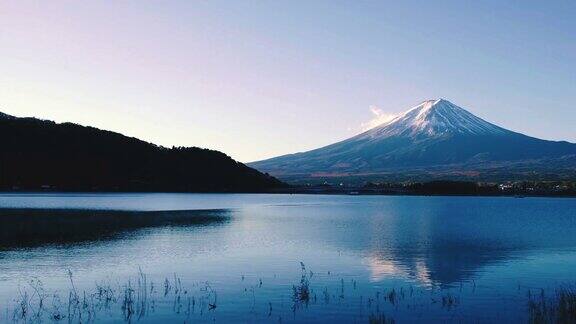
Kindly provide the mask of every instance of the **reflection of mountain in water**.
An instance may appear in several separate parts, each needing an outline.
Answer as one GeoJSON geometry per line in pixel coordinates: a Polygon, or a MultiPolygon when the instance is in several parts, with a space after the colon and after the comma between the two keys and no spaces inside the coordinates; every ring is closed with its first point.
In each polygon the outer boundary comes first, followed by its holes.
{"type": "Polygon", "coordinates": [[[425,285],[448,285],[470,280],[483,267],[514,257],[514,254],[520,251],[496,250],[485,249],[480,246],[460,246],[455,241],[453,246],[433,247],[426,251],[416,254],[397,252],[392,255],[380,252],[375,253],[366,259],[371,272],[371,279],[377,281],[391,275],[413,278],[425,285]]]}
{"type": "Polygon", "coordinates": [[[508,261],[515,258],[522,258],[531,253],[548,249],[576,248],[576,225],[573,211],[574,201],[558,199],[533,199],[454,197],[359,197],[357,203],[304,207],[274,211],[277,223],[280,214],[285,227],[271,226],[262,232],[273,231],[288,241],[301,240],[311,246],[346,252],[363,257],[373,280],[380,280],[386,277],[399,276],[414,278],[426,284],[448,285],[472,279],[487,266],[508,261]]]}
{"type": "Polygon", "coordinates": [[[174,211],[123,211],[47,209],[1,209],[0,214],[0,249],[5,248],[38,246],[46,244],[61,244],[103,240],[118,239],[129,233],[146,228],[173,226],[201,226],[212,225],[227,222],[230,217],[229,212],[224,210],[174,211]]]}
{"type": "Polygon", "coordinates": [[[571,248],[576,246],[576,238],[572,234],[576,226],[569,210],[541,201],[535,206],[524,206],[515,203],[507,209],[499,208],[500,201],[493,199],[494,206],[485,205],[480,208],[458,208],[455,203],[430,205],[423,209],[416,203],[410,215],[406,214],[388,217],[384,213],[378,217],[371,217],[370,229],[371,233],[367,261],[373,280],[379,280],[390,275],[398,275],[413,278],[425,284],[436,285],[447,285],[472,279],[483,267],[515,258],[524,256],[530,252],[552,248],[571,248]]]}

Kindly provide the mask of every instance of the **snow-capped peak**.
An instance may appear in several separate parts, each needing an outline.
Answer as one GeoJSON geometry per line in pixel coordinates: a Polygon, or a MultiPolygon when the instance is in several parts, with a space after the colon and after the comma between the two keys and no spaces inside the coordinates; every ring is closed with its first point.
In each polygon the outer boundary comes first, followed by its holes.
{"type": "Polygon", "coordinates": [[[364,134],[373,137],[387,137],[396,135],[409,136],[439,136],[449,134],[484,135],[498,135],[506,133],[507,131],[480,118],[444,99],[439,99],[435,100],[427,100],[423,102],[388,122],[372,129],[364,134]]]}

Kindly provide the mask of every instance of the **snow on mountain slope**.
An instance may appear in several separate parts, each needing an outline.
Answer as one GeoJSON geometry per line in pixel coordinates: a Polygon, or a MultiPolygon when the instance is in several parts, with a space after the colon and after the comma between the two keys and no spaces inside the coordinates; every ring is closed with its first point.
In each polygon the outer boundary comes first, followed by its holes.
{"type": "Polygon", "coordinates": [[[409,110],[401,115],[382,125],[376,127],[360,135],[372,137],[409,136],[439,136],[447,134],[489,135],[502,135],[509,131],[485,121],[478,117],[444,99],[428,100],[409,110]]]}

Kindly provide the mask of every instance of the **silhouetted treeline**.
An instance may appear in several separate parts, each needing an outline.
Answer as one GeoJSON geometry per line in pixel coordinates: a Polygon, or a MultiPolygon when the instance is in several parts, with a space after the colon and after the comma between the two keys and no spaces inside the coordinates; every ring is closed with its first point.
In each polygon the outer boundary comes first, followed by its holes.
{"type": "Polygon", "coordinates": [[[494,194],[498,193],[498,186],[481,186],[475,182],[457,181],[444,181],[440,180],[438,181],[434,181],[423,183],[416,183],[408,186],[409,191],[420,194],[440,194],[453,195],[451,194],[468,195],[494,194]]]}
{"type": "Polygon", "coordinates": [[[420,183],[416,183],[404,185],[407,193],[431,195],[492,195],[525,196],[576,196],[576,182],[567,181],[559,182],[547,182],[529,181],[509,182],[500,184],[496,183],[483,183],[460,181],[441,181],[443,180],[420,183]]]}
{"type": "Polygon", "coordinates": [[[446,180],[439,180],[428,182],[368,182],[361,186],[340,183],[335,185],[329,183],[319,184],[309,184],[305,186],[293,186],[283,190],[283,192],[300,193],[333,194],[376,195],[471,195],[494,196],[543,196],[572,197],[576,196],[576,181],[525,181],[498,183],[473,182],[446,180]]]}
{"type": "Polygon", "coordinates": [[[166,148],[116,133],[69,123],[60,124],[33,118],[14,118],[0,115],[0,190],[32,190],[45,189],[75,191],[159,191],[182,192],[248,192],[263,191],[284,186],[280,181],[237,162],[221,152],[206,149],[177,147],[166,148]]]}
{"type": "Polygon", "coordinates": [[[438,180],[437,181],[408,183],[368,183],[363,186],[360,191],[362,193],[371,193],[419,195],[496,195],[500,193],[498,185],[494,184],[481,184],[474,182],[443,180],[438,180]]]}

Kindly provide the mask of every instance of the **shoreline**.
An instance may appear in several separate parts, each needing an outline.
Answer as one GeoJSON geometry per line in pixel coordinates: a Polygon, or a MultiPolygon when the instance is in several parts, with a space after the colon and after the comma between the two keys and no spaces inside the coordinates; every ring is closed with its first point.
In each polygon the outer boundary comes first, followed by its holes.
{"type": "MultiPolygon", "coordinates": [[[[374,190],[350,187],[350,188],[341,189],[298,188],[262,191],[252,191],[248,192],[242,191],[206,191],[196,192],[174,191],[82,191],[68,190],[16,191],[0,191],[0,195],[16,195],[20,194],[24,195],[45,194],[108,194],[112,195],[117,194],[224,194],[228,194],[232,195],[237,194],[249,194],[253,195],[266,194],[282,194],[291,195],[295,194],[310,195],[336,195],[359,196],[410,196],[431,197],[435,196],[442,197],[500,197],[523,198],[534,198],[538,197],[545,198],[576,198],[576,192],[542,192],[538,193],[520,192],[485,192],[477,193],[455,192],[427,192],[405,191],[383,190],[374,190]]],[[[0,209],[5,209],[1,206],[0,209]]]]}

